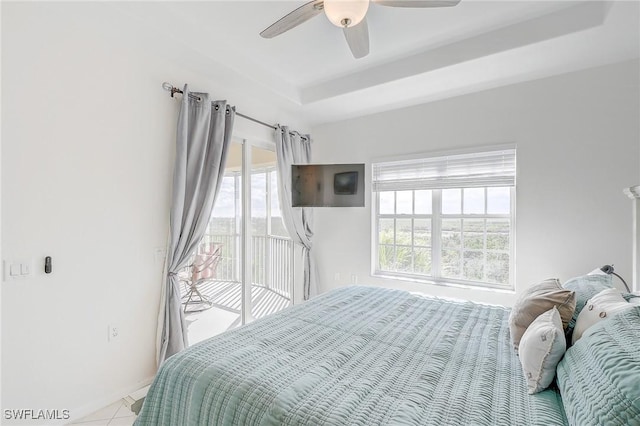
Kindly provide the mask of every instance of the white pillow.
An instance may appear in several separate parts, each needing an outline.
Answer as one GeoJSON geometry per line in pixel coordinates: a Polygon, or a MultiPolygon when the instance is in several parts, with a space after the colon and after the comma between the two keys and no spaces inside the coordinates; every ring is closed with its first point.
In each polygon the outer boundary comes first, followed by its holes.
{"type": "Polygon", "coordinates": [[[610,288],[600,292],[587,301],[586,305],[581,311],[576,321],[575,327],[573,331],[572,340],[572,345],[576,343],[587,329],[597,323],[607,318],[635,305],[626,301],[622,296],[618,290],[614,288],[610,288]]]}
{"type": "Polygon", "coordinates": [[[519,349],[519,356],[527,383],[528,393],[533,394],[546,389],[551,383],[556,373],[556,367],[566,350],[566,343],[562,321],[558,311],[554,305],[552,309],[541,314],[527,328],[520,342],[519,349]]]}

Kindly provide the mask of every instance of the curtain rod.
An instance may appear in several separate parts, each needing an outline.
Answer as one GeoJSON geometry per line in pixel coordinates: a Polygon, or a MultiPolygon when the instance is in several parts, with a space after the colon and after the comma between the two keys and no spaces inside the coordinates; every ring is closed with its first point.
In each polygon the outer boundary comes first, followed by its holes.
{"type": "MultiPolygon", "coordinates": [[[[266,127],[268,127],[276,131],[278,127],[264,122],[236,111],[236,115],[266,127]]],[[[172,98],[176,93],[183,94],[183,91],[166,82],[162,83],[162,89],[169,91],[172,98]]],[[[200,102],[201,98],[189,92],[189,97],[200,102]]],[[[300,136],[302,140],[307,140],[307,138],[300,134],[296,132],[290,132],[291,135],[294,135],[296,133],[300,136]]]]}

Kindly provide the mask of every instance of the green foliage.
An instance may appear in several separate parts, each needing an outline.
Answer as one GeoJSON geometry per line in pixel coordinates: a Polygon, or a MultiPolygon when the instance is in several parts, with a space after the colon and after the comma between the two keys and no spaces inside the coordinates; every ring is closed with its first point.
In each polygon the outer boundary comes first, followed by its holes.
{"type": "MultiPolygon", "coordinates": [[[[469,216],[454,218],[444,215],[440,222],[441,268],[440,272],[443,277],[504,284],[509,282],[510,218],[490,218],[469,216]]],[[[432,219],[428,217],[410,217],[413,203],[413,214],[431,214],[431,191],[416,191],[413,197],[407,197],[407,192],[390,192],[380,193],[381,214],[390,214],[396,217],[378,218],[379,266],[381,270],[426,275],[432,275],[432,219]]],[[[461,192],[452,190],[447,193],[457,200],[461,192]]],[[[466,202],[474,201],[467,197],[466,202]]],[[[469,197],[474,194],[469,190],[469,197]]]]}

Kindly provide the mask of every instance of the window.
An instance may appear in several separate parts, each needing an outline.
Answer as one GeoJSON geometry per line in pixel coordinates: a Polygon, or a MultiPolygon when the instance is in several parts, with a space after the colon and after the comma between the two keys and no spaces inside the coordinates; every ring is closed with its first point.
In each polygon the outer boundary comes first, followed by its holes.
{"type": "Polygon", "coordinates": [[[379,163],[373,164],[374,226],[374,274],[379,275],[428,281],[502,288],[511,288],[513,280],[514,215],[515,188],[515,148],[502,150],[379,163]]]}

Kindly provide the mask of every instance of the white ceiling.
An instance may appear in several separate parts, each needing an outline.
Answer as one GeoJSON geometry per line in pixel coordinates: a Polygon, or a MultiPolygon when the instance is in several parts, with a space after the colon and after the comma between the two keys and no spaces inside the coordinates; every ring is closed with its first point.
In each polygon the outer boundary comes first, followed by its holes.
{"type": "Polygon", "coordinates": [[[367,14],[370,35],[371,53],[361,60],[352,57],[340,29],[332,25],[323,14],[273,39],[261,39],[259,32],[287,13],[306,2],[302,1],[264,1],[155,2],[113,3],[114,7],[142,27],[161,36],[158,40],[171,39],[195,52],[210,63],[216,63],[290,102],[309,123],[327,122],[420,103],[499,86],[640,57],[640,1],[497,1],[463,0],[456,7],[415,9],[385,7],[372,3],[367,14]]]}

